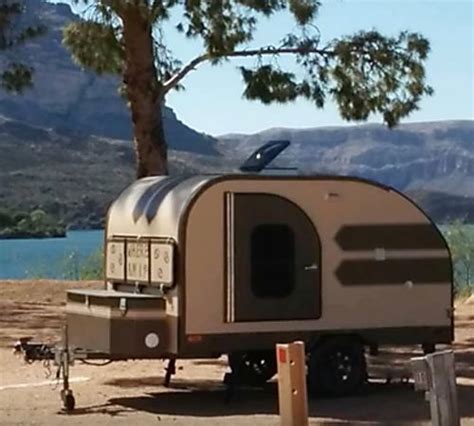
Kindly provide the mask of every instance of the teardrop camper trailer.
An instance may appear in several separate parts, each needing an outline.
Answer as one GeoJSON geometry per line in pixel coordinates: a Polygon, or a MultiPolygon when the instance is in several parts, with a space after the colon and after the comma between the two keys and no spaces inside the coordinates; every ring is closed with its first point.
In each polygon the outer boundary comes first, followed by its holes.
{"type": "Polygon", "coordinates": [[[266,380],[275,374],[273,347],[277,343],[303,339],[309,351],[309,383],[320,384],[333,394],[353,390],[365,377],[364,346],[419,344],[427,348],[439,343],[450,343],[453,338],[452,305],[452,276],[450,254],[444,239],[433,223],[415,204],[393,189],[360,179],[329,176],[300,177],[248,175],[147,177],[131,185],[110,207],[106,231],[106,288],[102,291],[68,291],[67,321],[70,345],[108,354],[112,359],[141,358],[202,358],[230,354],[231,367],[256,380],[266,380]],[[311,371],[322,366],[327,370],[330,364],[324,361],[332,351],[343,351],[350,355],[354,377],[342,389],[330,371],[311,371]]]}
{"type": "Polygon", "coordinates": [[[68,345],[108,359],[167,359],[216,357],[228,353],[232,373],[242,381],[261,384],[276,373],[274,349],[276,343],[303,340],[308,350],[308,386],[335,395],[351,393],[366,379],[365,347],[375,352],[379,345],[422,345],[427,352],[437,344],[453,342],[452,264],[447,244],[437,228],[418,206],[396,190],[370,181],[349,177],[323,176],[271,176],[254,173],[261,169],[259,161],[246,163],[248,174],[154,177],[141,179],[126,189],[110,207],[105,234],[105,289],[98,291],[74,290],[67,293],[67,327],[68,345]]]}

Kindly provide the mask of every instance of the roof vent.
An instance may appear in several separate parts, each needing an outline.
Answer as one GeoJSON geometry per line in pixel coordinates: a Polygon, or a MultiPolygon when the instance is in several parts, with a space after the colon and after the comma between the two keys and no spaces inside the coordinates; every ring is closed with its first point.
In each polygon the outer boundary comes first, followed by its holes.
{"type": "Polygon", "coordinates": [[[264,170],[297,170],[293,168],[274,167],[270,168],[266,167],[291,144],[289,140],[276,140],[274,141],[270,141],[265,144],[252,153],[252,154],[240,167],[240,171],[245,172],[258,173],[264,170]]]}

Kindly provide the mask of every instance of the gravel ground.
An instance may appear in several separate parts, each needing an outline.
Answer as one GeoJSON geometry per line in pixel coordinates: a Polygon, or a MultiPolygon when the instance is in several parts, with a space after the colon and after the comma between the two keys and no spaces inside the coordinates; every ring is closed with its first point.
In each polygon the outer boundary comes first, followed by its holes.
{"type": "MultiPolygon", "coordinates": [[[[29,366],[12,353],[11,346],[17,337],[32,335],[39,340],[56,341],[61,321],[65,288],[76,287],[96,288],[100,283],[86,283],[43,281],[0,281],[0,425],[97,425],[119,424],[136,425],[217,425],[254,426],[279,424],[276,383],[271,383],[263,390],[238,389],[231,402],[225,402],[225,390],[221,382],[227,368],[226,359],[181,361],[177,363],[178,370],[170,388],[162,387],[164,363],[160,361],[138,361],[118,362],[99,368],[78,363],[71,370],[77,407],[73,414],[65,414],[60,411],[59,389],[54,382],[54,370],[51,377],[46,377],[47,370],[40,362],[29,366]]],[[[412,425],[429,424],[429,408],[422,393],[414,392],[411,385],[403,384],[395,377],[402,375],[408,359],[415,354],[408,348],[404,350],[386,351],[378,361],[370,360],[372,374],[383,377],[391,373],[395,378],[389,385],[382,380],[372,381],[358,396],[340,399],[310,399],[310,424],[343,424],[362,425],[373,424],[412,425]]],[[[463,425],[474,424],[474,303],[460,302],[457,307],[456,326],[456,350],[458,377],[458,396],[463,425]]]]}

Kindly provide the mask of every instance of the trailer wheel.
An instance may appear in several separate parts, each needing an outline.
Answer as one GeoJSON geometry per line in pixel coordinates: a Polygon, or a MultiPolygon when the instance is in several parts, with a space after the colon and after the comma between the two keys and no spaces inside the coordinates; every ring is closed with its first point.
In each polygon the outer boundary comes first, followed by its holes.
{"type": "Polygon", "coordinates": [[[232,372],[238,382],[249,385],[258,386],[262,385],[272,378],[276,373],[277,368],[275,355],[273,351],[253,351],[249,352],[233,352],[228,355],[228,362],[232,372]]]}
{"type": "Polygon", "coordinates": [[[321,341],[311,350],[308,363],[308,387],[310,392],[330,396],[344,396],[356,393],[367,379],[367,369],[363,345],[356,338],[348,337],[333,337],[321,341]]]}
{"type": "Polygon", "coordinates": [[[63,402],[64,409],[68,412],[70,412],[74,410],[75,406],[75,399],[73,395],[74,394],[69,393],[65,395],[63,402]]]}

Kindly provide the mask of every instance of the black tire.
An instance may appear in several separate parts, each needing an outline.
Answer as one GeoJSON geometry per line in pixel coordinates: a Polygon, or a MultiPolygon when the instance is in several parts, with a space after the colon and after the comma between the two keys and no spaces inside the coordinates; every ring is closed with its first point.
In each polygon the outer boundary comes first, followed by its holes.
{"type": "Polygon", "coordinates": [[[255,386],[260,386],[264,384],[274,376],[277,370],[276,357],[275,353],[272,351],[253,351],[249,352],[233,352],[228,355],[228,362],[235,380],[239,383],[255,386]]]}
{"type": "Polygon", "coordinates": [[[308,364],[308,388],[311,393],[335,397],[345,396],[357,393],[357,392],[367,380],[367,370],[363,344],[355,337],[340,337],[333,337],[322,340],[315,345],[310,354],[308,364]]]}
{"type": "Polygon", "coordinates": [[[73,395],[74,394],[66,394],[63,401],[64,409],[68,412],[70,412],[74,410],[75,406],[75,399],[73,395]]]}

